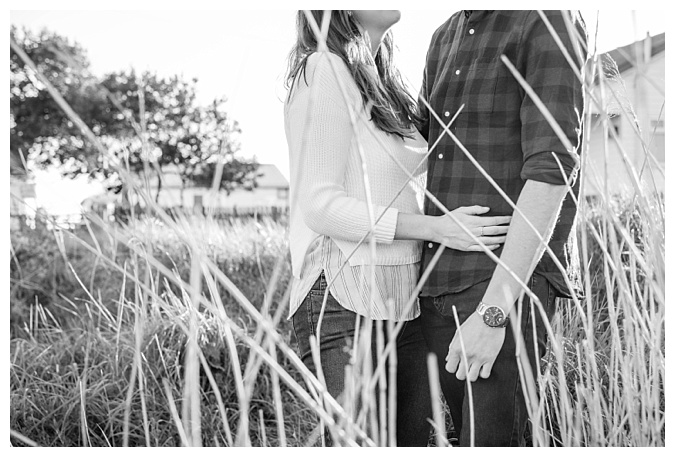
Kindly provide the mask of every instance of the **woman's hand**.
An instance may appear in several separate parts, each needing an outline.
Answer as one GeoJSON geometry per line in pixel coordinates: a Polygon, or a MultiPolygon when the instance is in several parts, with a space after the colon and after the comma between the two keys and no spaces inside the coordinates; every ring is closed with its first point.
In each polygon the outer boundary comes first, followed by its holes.
{"type": "Polygon", "coordinates": [[[457,208],[451,212],[457,222],[447,215],[437,216],[432,216],[431,240],[450,248],[463,251],[484,251],[483,247],[473,240],[461,227],[463,225],[489,249],[494,250],[504,243],[509,226],[504,224],[509,224],[512,216],[479,216],[489,211],[489,207],[475,206],[457,208]]]}

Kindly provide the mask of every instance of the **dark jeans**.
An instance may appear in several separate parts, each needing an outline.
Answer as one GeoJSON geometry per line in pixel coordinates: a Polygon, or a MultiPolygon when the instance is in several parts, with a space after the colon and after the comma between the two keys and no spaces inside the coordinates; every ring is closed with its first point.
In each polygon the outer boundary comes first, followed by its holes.
{"type": "MultiPolygon", "coordinates": [[[[397,361],[396,388],[397,446],[426,446],[429,439],[431,410],[428,376],[426,361],[428,352],[421,330],[420,318],[404,323],[396,339],[396,357],[397,361]]],[[[329,294],[322,322],[320,336],[320,358],[328,392],[337,400],[345,388],[345,368],[350,362],[350,350],[354,341],[356,314],[344,308],[329,294]]],[[[323,273],[292,318],[294,330],[297,338],[300,356],[306,366],[316,373],[312,357],[309,340],[311,335],[315,335],[324,295],[327,285],[323,273]]],[[[377,362],[377,350],[375,324],[373,323],[372,343],[373,369],[377,362]]],[[[331,445],[329,433],[326,442],[331,445]]],[[[362,317],[361,326],[367,320],[362,317]]],[[[387,326],[384,322],[383,328],[386,332],[387,326]]],[[[375,390],[376,399],[379,390],[375,390]]],[[[385,335],[385,344],[388,339],[385,335]]]]}
{"type": "MultiPolygon", "coordinates": [[[[472,383],[475,441],[475,446],[525,446],[525,434],[528,418],[515,354],[516,343],[510,323],[506,330],[505,342],[487,379],[479,378],[472,383]]],[[[441,387],[449,407],[454,427],[461,446],[470,446],[469,404],[465,381],[461,381],[445,370],[445,358],[457,327],[452,312],[452,305],[456,307],[460,323],[464,322],[476,309],[490,281],[485,281],[458,293],[438,297],[420,297],[422,329],[429,348],[438,357],[441,387]]],[[[536,379],[537,362],[535,352],[535,336],[532,323],[533,318],[536,326],[536,341],[540,358],[546,351],[547,334],[539,310],[535,305],[533,316],[528,296],[523,301],[521,328],[529,361],[536,379]]],[[[535,273],[530,280],[528,286],[540,300],[549,321],[555,312],[555,290],[545,277],[535,273]]]]}

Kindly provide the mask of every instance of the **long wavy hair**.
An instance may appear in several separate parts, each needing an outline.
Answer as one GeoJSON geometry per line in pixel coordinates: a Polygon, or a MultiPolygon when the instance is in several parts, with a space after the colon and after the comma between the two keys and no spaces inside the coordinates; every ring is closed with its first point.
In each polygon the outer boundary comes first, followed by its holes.
{"type": "MultiPolygon", "coordinates": [[[[361,34],[354,17],[345,10],[336,10],[331,12],[330,22],[326,42],[329,51],[337,55],[345,62],[359,90],[365,106],[370,101],[372,105],[370,116],[376,127],[385,132],[404,138],[412,138],[413,128],[421,124],[415,101],[408,92],[393,59],[394,46],[392,32],[388,31],[383,38],[377,54],[373,60],[366,37],[361,34]],[[379,74],[376,76],[366,68],[374,63],[379,74]]],[[[290,53],[285,83],[290,99],[295,81],[304,74],[308,57],[318,50],[318,40],[304,12],[300,10],[297,15],[297,40],[290,53]]],[[[311,14],[320,27],[324,11],[312,9],[311,14]]]]}

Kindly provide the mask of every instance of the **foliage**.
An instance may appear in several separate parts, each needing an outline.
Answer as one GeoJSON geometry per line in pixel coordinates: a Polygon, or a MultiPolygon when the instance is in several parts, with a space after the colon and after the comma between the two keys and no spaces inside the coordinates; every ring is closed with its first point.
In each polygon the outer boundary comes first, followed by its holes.
{"type": "Polygon", "coordinates": [[[643,257],[654,256],[653,250],[663,242],[664,226],[651,226],[649,214],[656,214],[659,199],[653,196],[647,200],[654,206],[641,207],[634,196],[616,195],[611,201],[593,200],[583,203],[581,237],[585,238],[586,278],[586,298],[578,308],[570,299],[560,302],[558,318],[551,324],[560,352],[549,351],[544,360],[545,398],[548,420],[547,427],[555,445],[577,445],[582,444],[615,446],[629,444],[664,443],[665,393],[663,383],[665,347],[664,310],[654,295],[659,288],[658,261],[648,266],[641,263],[643,257]],[[577,414],[563,419],[555,411],[555,404],[562,401],[559,397],[567,397],[578,409],[577,414]],[[569,431],[561,431],[560,421],[577,428],[581,433],[570,436],[569,431]],[[634,389],[638,386],[645,386],[640,395],[634,389]]]}
{"type": "Polygon", "coordinates": [[[112,140],[107,142],[108,149],[124,160],[119,165],[128,166],[131,171],[141,174],[150,161],[159,194],[162,183],[162,178],[169,170],[180,178],[183,188],[188,184],[211,185],[214,179],[217,160],[222,161],[225,165],[219,188],[229,191],[238,186],[252,188],[255,184],[254,172],[257,167],[255,163],[242,160],[236,156],[240,146],[237,140],[240,129],[237,122],[230,118],[225,110],[226,98],[215,99],[210,105],[203,107],[196,105],[196,80],[185,81],[178,77],[162,78],[148,71],[139,76],[132,70],[107,75],[101,84],[118,104],[122,110],[114,115],[123,126],[136,125],[136,130],[122,129],[112,140]]]}
{"type": "MultiPolygon", "coordinates": [[[[11,306],[10,335],[27,337],[30,318],[37,311],[36,304],[51,316],[50,321],[62,327],[79,326],[91,294],[115,314],[125,279],[122,273],[84,247],[84,243],[100,248],[102,256],[113,261],[119,266],[133,268],[141,279],[147,270],[147,264],[137,259],[124,245],[116,242],[97,226],[79,227],[68,236],[61,230],[52,230],[43,220],[37,219],[35,229],[25,228],[11,232],[10,285],[11,306]],[[75,243],[74,237],[82,241],[75,243]]],[[[189,232],[209,256],[258,307],[262,304],[266,286],[266,279],[270,278],[278,258],[287,255],[286,226],[273,220],[237,219],[221,222],[194,216],[189,225],[189,232]]],[[[117,228],[137,242],[150,247],[152,255],[164,266],[185,280],[189,280],[190,260],[190,249],[180,237],[156,218],[133,219],[125,229],[117,228]]],[[[285,264],[281,274],[280,290],[287,284],[290,274],[285,264]]],[[[169,291],[161,277],[156,276],[158,294],[164,294],[169,291]]],[[[127,288],[124,298],[134,300],[134,288],[127,288]]],[[[275,303],[280,301],[280,291],[276,291],[275,303]]],[[[224,298],[229,295],[225,290],[218,289],[224,298]]]]}
{"type": "MultiPolygon", "coordinates": [[[[78,152],[84,156],[93,154],[92,148],[84,141],[76,127],[67,117],[53,100],[35,74],[29,69],[15,52],[10,49],[10,148],[13,168],[19,173],[25,173],[21,166],[20,153],[26,156],[30,153],[34,156],[37,163],[44,165],[66,162],[56,155],[56,151],[63,151],[64,157],[76,156],[78,152]]],[[[85,72],[89,65],[85,51],[78,43],[73,43],[66,38],[45,30],[36,35],[25,30],[21,31],[12,26],[9,37],[20,45],[35,64],[41,73],[48,76],[50,81],[68,102],[95,131],[101,131],[103,120],[100,111],[104,101],[103,95],[90,84],[85,72]]]]}
{"type": "MultiPolygon", "coordinates": [[[[71,238],[40,224],[35,230],[27,229],[12,232],[13,259],[11,264],[13,332],[11,351],[13,355],[11,413],[12,428],[45,446],[122,446],[124,416],[139,323],[139,299],[133,283],[125,289],[123,277],[79,243],[63,241],[71,238]],[[86,418],[80,415],[80,386],[86,384],[86,418]],[[84,420],[88,428],[86,444],[80,430],[84,420]],[[77,278],[85,283],[92,296],[87,295],[77,278]],[[74,272],[67,273],[66,260],[74,272]]],[[[146,410],[152,446],[179,446],[181,442],[172,420],[162,379],[170,380],[174,398],[180,399],[187,337],[181,328],[187,316],[179,298],[180,289],[166,286],[161,275],[156,275],[153,283],[157,293],[177,306],[167,310],[150,303],[141,321],[144,385],[144,400],[138,392],[130,399],[129,445],[145,445],[142,410],[146,410]]],[[[285,258],[287,251],[286,226],[269,220],[238,220],[222,223],[195,217],[185,229],[258,308],[265,298],[266,280],[270,278],[279,257],[285,258]]],[[[199,343],[232,427],[238,422],[238,409],[232,364],[223,337],[222,323],[214,316],[203,312],[199,343]]],[[[189,280],[190,252],[182,237],[157,220],[148,218],[134,221],[124,230],[143,245],[152,246],[154,257],[185,280],[189,280]]],[[[278,445],[278,432],[273,419],[272,386],[269,382],[269,369],[264,366],[252,393],[250,417],[254,445],[278,445]]],[[[302,445],[316,425],[315,416],[285,387],[281,392],[288,422],[285,426],[289,444],[302,445]]],[[[214,390],[202,368],[201,381],[204,445],[223,445],[226,440],[214,390]]],[[[105,234],[94,229],[78,231],[78,237],[90,245],[99,244],[102,253],[140,278],[145,274],[144,262],[135,262],[132,254],[110,242],[105,234]]],[[[224,290],[220,290],[230,316],[252,335],[258,324],[235,306],[232,299],[224,290]]],[[[284,263],[270,312],[276,312],[289,279],[288,263],[284,263]]],[[[292,332],[284,315],[278,330],[290,344],[292,332]]],[[[238,341],[237,349],[240,360],[248,359],[249,348],[238,341]]],[[[287,360],[280,359],[283,367],[301,383],[301,378],[287,360]]]]}
{"type": "MultiPolygon", "coordinates": [[[[181,387],[186,375],[185,360],[189,311],[186,289],[168,285],[166,276],[153,267],[150,284],[160,300],[143,301],[136,284],[144,282],[146,261],[109,241],[111,232],[81,230],[77,235],[90,246],[99,245],[102,253],[139,280],[127,282],[93,252],[84,250],[81,243],[68,242],[68,237],[40,226],[36,229],[11,232],[14,258],[11,262],[13,324],[10,411],[11,428],[44,446],[108,445],[123,444],[125,408],[129,409],[128,445],[146,445],[146,426],[153,446],[181,445],[162,379],[168,380],[179,412],[185,393],[181,387]],[[143,393],[132,387],[130,373],[137,349],[142,356],[143,393]],[[64,256],[91,293],[88,297],[73,274],[66,275],[64,256]],[[27,271],[36,273],[27,279],[27,271]]],[[[610,299],[601,286],[608,278],[605,263],[593,260],[589,272],[593,294],[583,305],[592,307],[593,322],[588,325],[570,301],[561,306],[559,320],[553,323],[555,338],[561,345],[562,353],[549,352],[544,362],[545,404],[553,404],[568,396],[580,410],[572,416],[580,432],[570,437],[551,406],[549,431],[557,444],[600,444],[606,440],[626,444],[642,442],[632,417],[644,415],[637,406],[646,397],[623,386],[617,370],[641,370],[634,360],[637,338],[621,319],[636,319],[618,300],[614,306],[623,318],[610,314],[610,299]],[[636,410],[619,417],[606,416],[606,427],[619,426],[613,435],[583,437],[583,430],[598,419],[588,384],[594,385],[600,402],[610,402],[622,408],[632,404],[636,410]],[[618,369],[617,350],[626,359],[618,369]]],[[[124,236],[133,236],[133,244],[151,247],[151,257],[189,282],[193,249],[204,252],[258,309],[262,308],[278,260],[282,262],[270,313],[278,311],[290,280],[286,225],[269,220],[235,220],[223,223],[197,216],[174,228],[155,218],[133,220],[126,228],[116,228],[124,236]]],[[[207,309],[200,311],[199,348],[205,358],[199,374],[203,445],[223,445],[227,439],[217,398],[222,398],[229,428],[234,431],[241,425],[241,405],[222,319],[207,309]],[[217,395],[207,375],[207,368],[217,383],[217,395]]],[[[269,367],[263,363],[262,372],[252,380],[248,425],[253,445],[280,445],[273,400],[275,392],[269,367]]],[[[289,445],[304,445],[317,424],[315,415],[284,382],[278,391],[283,403],[283,425],[289,445]]],[[[217,292],[230,319],[252,337],[261,323],[244,311],[225,287],[217,292]]],[[[632,230],[636,244],[644,247],[644,225],[632,200],[615,200],[610,207],[632,230]]],[[[603,203],[590,205],[586,213],[590,232],[603,226],[603,203]]],[[[245,371],[250,362],[250,344],[236,337],[237,358],[245,371]]],[[[283,313],[276,330],[287,345],[293,345],[293,332],[283,313]]],[[[281,352],[278,362],[302,386],[304,378],[281,352]]],[[[602,257],[602,245],[588,233],[590,258],[602,257]]],[[[658,373],[657,360],[646,360],[644,369],[658,373]]],[[[659,435],[662,425],[649,423],[659,435]]],[[[649,326],[661,326],[655,316],[649,326]]],[[[664,411],[664,402],[654,405],[664,411]]],[[[218,300],[208,292],[209,301],[218,300]]]]}
{"type": "Polygon", "coordinates": [[[99,138],[115,158],[112,163],[107,157],[102,157],[54,102],[34,73],[24,63],[14,51],[10,51],[10,147],[15,171],[22,172],[20,153],[39,167],[57,166],[65,176],[87,175],[93,178],[108,180],[110,186],[119,188],[121,183],[114,167],[122,166],[139,175],[147,170],[157,183],[157,199],[161,190],[162,178],[167,169],[178,175],[184,188],[187,184],[212,185],[218,160],[224,165],[219,187],[229,192],[236,187],[253,188],[255,183],[257,163],[238,158],[240,128],[226,111],[226,98],[222,97],[205,106],[198,105],[196,99],[196,80],[186,80],[180,76],[162,77],[149,71],[139,75],[133,70],[115,72],[104,76],[100,82],[91,75],[85,51],[81,46],[51,32],[43,31],[36,35],[12,27],[11,38],[25,49],[38,68],[99,138]]]}
{"type": "MultiPolygon", "coordinates": [[[[185,363],[186,335],[173,320],[154,315],[146,321],[140,346],[142,353],[143,392],[138,391],[126,402],[135,355],[136,339],[133,322],[133,305],[121,305],[119,322],[107,321],[85,327],[44,329],[33,332],[31,339],[15,339],[10,343],[14,361],[11,374],[10,423],[12,428],[44,446],[123,446],[125,431],[125,410],[129,410],[128,446],[181,446],[181,441],[173,421],[163,381],[167,379],[173,398],[180,399],[183,394],[181,383],[185,363]],[[144,425],[144,413],[147,418],[147,436],[144,425]]],[[[232,365],[223,336],[223,330],[216,319],[206,317],[200,328],[199,343],[216,385],[210,383],[204,372],[201,377],[202,422],[203,444],[207,446],[223,445],[227,440],[217,399],[221,398],[227,420],[233,426],[237,423],[238,405],[232,365]]],[[[273,421],[272,386],[264,380],[269,378],[269,370],[264,367],[252,394],[250,416],[253,445],[279,445],[277,431],[273,421]]],[[[288,389],[281,392],[288,422],[284,425],[290,445],[302,445],[316,423],[311,411],[301,405],[288,389]]],[[[244,344],[237,344],[238,356],[246,361],[249,351],[244,344]]],[[[284,362],[284,368],[300,381],[299,376],[290,364],[284,362]]],[[[93,316],[97,314],[95,309],[89,309],[93,316]]]]}

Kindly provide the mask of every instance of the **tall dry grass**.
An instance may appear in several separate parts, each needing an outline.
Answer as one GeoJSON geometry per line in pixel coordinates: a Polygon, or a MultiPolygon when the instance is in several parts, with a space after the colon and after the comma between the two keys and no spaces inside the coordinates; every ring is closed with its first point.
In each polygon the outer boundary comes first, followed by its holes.
{"type": "MultiPolygon", "coordinates": [[[[44,232],[12,233],[12,313],[10,422],[13,445],[279,446],[321,444],[324,425],[339,445],[395,445],[391,399],[383,396],[393,374],[371,364],[367,354],[372,326],[362,325],[364,332],[355,343],[351,379],[341,403],[327,394],[320,371],[317,376],[307,370],[293,350],[292,331],[286,321],[289,277],[285,226],[268,221],[236,221],[224,227],[211,219],[167,215],[123,167],[118,170],[130,189],[145,202],[152,216],[117,226],[92,217],[81,231],[38,228],[44,232]]],[[[662,197],[649,192],[628,159],[624,163],[633,179],[633,191],[620,201],[605,188],[592,203],[579,199],[580,263],[585,295],[563,303],[557,319],[548,326],[550,348],[539,367],[522,366],[534,445],[659,446],[664,444],[665,417],[664,394],[665,209],[662,197]],[[531,382],[539,372],[539,383],[531,382]]],[[[600,126],[612,137],[605,97],[613,96],[601,77],[597,85],[578,67],[590,103],[601,113],[600,126]]],[[[56,101],[103,155],[109,154],[48,81],[32,66],[56,101]]],[[[439,390],[432,384],[435,402],[434,415],[435,444],[448,445],[439,390]]],[[[584,163],[583,179],[602,183],[612,178],[584,163]]],[[[648,132],[635,130],[644,140],[643,155],[660,171],[648,148],[648,132]]],[[[330,15],[320,24],[313,24],[317,36],[324,37],[330,15]]],[[[381,345],[383,358],[396,357],[392,347],[381,345]]],[[[12,42],[12,48],[31,66],[23,51],[12,42]]],[[[603,146],[586,143],[582,162],[589,149],[603,146]]],[[[593,127],[587,115],[586,132],[593,127]]],[[[448,128],[445,133],[457,141],[448,128]]]]}

